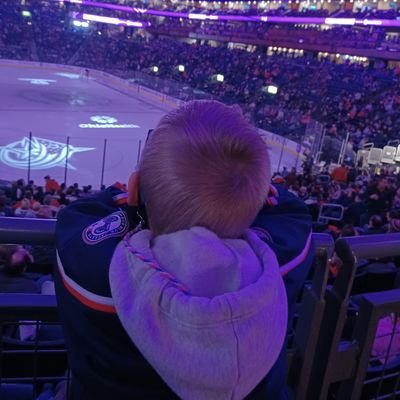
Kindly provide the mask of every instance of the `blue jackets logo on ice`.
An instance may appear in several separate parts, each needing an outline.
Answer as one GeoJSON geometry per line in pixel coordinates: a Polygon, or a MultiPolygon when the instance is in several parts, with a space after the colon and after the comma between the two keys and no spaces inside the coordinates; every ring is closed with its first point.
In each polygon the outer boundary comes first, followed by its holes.
{"type": "Polygon", "coordinates": [[[20,141],[16,141],[0,147],[0,162],[14,168],[25,169],[29,167],[36,170],[53,168],[54,167],[60,167],[65,168],[66,164],[69,169],[76,170],[74,166],[69,163],[69,160],[74,153],[95,150],[93,147],[75,147],[71,145],[47,139],[31,136],[33,137],[23,137],[20,141]]]}
{"type": "Polygon", "coordinates": [[[93,245],[111,237],[122,236],[128,231],[129,227],[127,216],[123,211],[117,211],[102,219],[90,225],[83,231],[82,236],[83,241],[88,244],[93,245]]]}

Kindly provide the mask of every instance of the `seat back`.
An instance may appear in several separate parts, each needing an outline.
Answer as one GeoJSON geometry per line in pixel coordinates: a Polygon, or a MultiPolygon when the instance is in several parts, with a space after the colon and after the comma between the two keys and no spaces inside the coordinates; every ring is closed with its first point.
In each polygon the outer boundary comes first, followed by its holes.
{"type": "Polygon", "coordinates": [[[374,147],[370,149],[368,157],[368,164],[372,165],[376,165],[381,163],[382,155],[382,150],[383,149],[374,147]]]}
{"type": "Polygon", "coordinates": [[[392,146],[384,146],[382,153],[381,163],[393,164],[395,163],[396,147],[392,146]]]}

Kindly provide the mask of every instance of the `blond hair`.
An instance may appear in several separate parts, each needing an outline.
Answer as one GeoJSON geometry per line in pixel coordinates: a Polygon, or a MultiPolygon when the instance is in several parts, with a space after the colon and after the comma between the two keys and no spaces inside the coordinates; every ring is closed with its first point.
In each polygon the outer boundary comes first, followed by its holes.
{"type": "Polygon", "coordinates": [[[207,227],[221,237],[239,237],[250,225],[265,201],[269,189],[270,167],[267,147],[254,127],[244,118],[239,108],[227,106],[217,101],[192,101],[164,116],[152,133],[144,149],[139,167],[140,191],[146,206],[150,227],[155,236],[197,226],[207,227]]]}

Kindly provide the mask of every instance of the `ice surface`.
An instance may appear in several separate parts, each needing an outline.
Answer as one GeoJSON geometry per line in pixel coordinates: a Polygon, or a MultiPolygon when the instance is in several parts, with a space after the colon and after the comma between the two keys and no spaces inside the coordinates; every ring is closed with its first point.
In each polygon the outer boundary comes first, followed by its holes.
{"type": "Polygon", "coordinates": [[[0,179],[13,180],[20,178],[27,179],[27,167],[29,163],[29,146],[31,146],[31,178],[38,184],[43,184],[43,177],[48,174],[60,182],[64,181],[67,135],[69,138],[67,184],[77,182],[82,185],[91,184],[98,188],[100,184],[104,145],[104,139],[107,139],[105,160],[104,183],[108,185],[116,181],[126,182],[129,175],[136,166],[140,140],[144,143],[149,129],[153,128],[165,111],[158,107],[121,93],[98,82],[73,74],[65,74],[55,71],[48,71],[33,67],[2,67],[0,69],[0,179]],[[36,139],[29,145],[29,131],[36,139]]]}
{"type": "MultiPolygon", "coordinates": [[[[136,167],[139,153],[143,146],[148,130],[154,127],[165,111],[156,104],[152,104],[141,99],[126,95],[91,78],[61,70],[47,70],[34,65],[25,65],[5,66],[0,64],[0,179],[11,180],[22,178],[27,179],[29,162],[31,166],[30,178],[38,185],[44,184],[43,177],[49,175],[62,183],[67,170],[66,181],[68,185],[77,182],[81,185],[91,184],[95,188],[100,188],[103,157],[105,161],[103,184],[108,185],[117,181],[126,182],[129,175],[136,167]],[[29,141],[29,132],[32,132],[33,140],[29,141]],[[70,146],[66,146],[68,136],[70,146]]],[[[271,146],[271,161],[274,171],[281,156],[280,146],[271,146]]],[[[282,165],[294,165],[294,157],[289,155],[293,159],[288,163],[283,161],[282,165]]]]}

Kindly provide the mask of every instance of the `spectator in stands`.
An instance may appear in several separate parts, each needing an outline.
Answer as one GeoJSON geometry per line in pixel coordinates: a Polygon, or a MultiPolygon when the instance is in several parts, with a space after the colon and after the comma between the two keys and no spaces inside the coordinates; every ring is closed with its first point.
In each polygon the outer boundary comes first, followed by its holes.
{"type": "Polygon", "coordinates": [[[309,194],[306,186],[301,186],[299,189],[298,193],[298,197],[302,200],[304,201],[308,199],[309,198],[309,194]]]}
{"type": "Polygon", "coordinates": [[[110,188],[95,197],[74,202],[60,213],[57,225],[56,244],[59,255],[56,284],[59,305],[62,310],[73,375],[73,399],[83,393],[87,398],[108,399],[111,395],[121,400],[135,397],[174,398],[173,394],[151,370],[150,364],[177,395],[184,398],[208,399],[243,398],[261,381],[256,390],[261,396],[276,399],[284,398],[286,375],[284,366],[285,348],[265,383],[263,378],[278,356],[286,329],[286,301],[280,274],[284,275],[289,305],[289,319],[313,257],[310,235],[311,221],[305,206],[282,187],[268,189],[270,174],[266,149],[257,133],[236,109],[214,102],[190,102],[165,116],[153,132],[143,154],[138,173],[131,176],[127,198],[128,206],[123,205],[124,193],[116,188],[110,188]],[[141,230],[137,213],[143,215],[144,209],[138,198],[143,200],[147,211],[149,228],[141,230]],[[235,341],[230,341],[232,312],[235,320],[235,341]],[[225,355],[240,352],[239,364],[225,355]],[[137,227],[121,241],[127,231],[137,227]],[[254,219],[253,230],[248,229],[254,219]]]}
{"type": "Polygon", "coordinates": [[[36,186],[33,180],[29,180],[28,184],[26,185],[24,189],[25,191],[25,195],[26,197],[26,193],[28,190],[31,194],[31,195],[35,192],[36,188],[36,186]]]}
{"type": "Polygon", "coordinates": [[[360,195],[361,194],[355,193],[354,197],[352,202],[345,211],[344,216],[344,221],[348,224],[353,224],[351,225],[360,227],[361,225],[361,219],[363,215],[367,212],[367,210],[365,202],[360,195]]]}
{"type": "Polygon", "coordinates": [[[371,216],[375,214],[377,215],[384,216],[390,205],[392,201],[394,195],[393,191],[388,188],[388,179],[385,177],[379,179],[375,182],[367,189],[366,196],[366,200],[368,215],[371,216]]]}
{"type": "Polygon", "coordinates": [[[348,179],[348,170],[345,165],[342,164],[334,169],[331,174],[331,177],[333,181],[341,184],[346,184],[348,179]]]}
{"type": "Polygon", "coordinates": [[[400,231],[400,208],[396,208],[389,211],[387,215],[388,223],[388,233],[399,233],[400,231]]]}
{"type": "Polygon", "coordinates": [[[284,178],[286,178],[289,173],[289,171],[288,171],[286,166],[285,165],[280,173],[280,175],[284,178]]]}
{"type": "Polygon", "coordinates": [[[340,237],[349,237],[358,236],[359,234],[359,232],[355,229],[353,225],[349,224],[345,224],[341,230],[340,237]]]}
{"type": "Polygon", "coordinates": [[[41,287],[37,280],[40,275],[26,273],[26,270],[29,264],[33,263],[33,257],[28,251],[21,246],[9,245],[0,245],[0,293],[41,293],[41,287]]]}
{"type": "Polygon", "coordinates": [[[20,207],[21,207],[22,203],[27,201],[26,200],[30,201],[29,202],[29,207],[33,209],[34,205],[38,203],[33,197],[32,191],[25,189],[23,194],[23,198],[21,201],[17,201],[14,205],[15,210],[16,209],[20,207]]]}
{"type": "Polygon", "coordinates": [[[52,218],[54,217],[52,208],[51,204],[52,198],[51,200],[51,196],[46,195],[48,196],[45,196],[43,201],[43,205],[40,205],[38,211],[37,209],[36,216],[39,218],[45,218],[47,219],[52,218]]]}
{"type": "Polygon", "coordinates": [[[386,228],[384,225],[382,218],[378,215],[374,215],[372,216],[371,216],[368,224],[365,228],[363,232],[363,234],[369,235],[370,234],[379,234],[384,233],[386,232],[386,228]]]}
{"type": "Polygon", "coordinates": [[[15,213],[14,213],[16,217],[28,218],[32,218],[36,217],[35,212],[31,209],[30,204],[30,200],[25,198],[21,200],[20,205],[20,206],[15,209],[15,213]]]}
{"type": "Polygon", "coordinates": [[[47,176],[44,177],[45,181],[45,193],[53,194],[57,193],[60,189],[60,186],[56,180],[47,175],[47,176]]]}
{"type": "Polygon", "coordinates": [[[12,198],[14,201],[18,201],[22,199],[24,194],[24,180],[22,179],[20,179],[12,185],[12,195],[11,193],[12,198]]]}
{"type": "Polygon", "coordinates": [[[67,198],[65,193],[60,193],[58,203],[59,201],[60,206],[65,206],[69,204],[70,204],[70,200],[68,199],[67,198]]]}
{"type": "Polygon", "coordinates": [[[293,167],[290,172],[286,175],[285,180],[286,184],[288,187],[289,188],[294,187],[296,184],[297,178],[297,174],[296,169],[297,168],[293,167]]]}
{"type": "MultiPolygon", "coordinates": [[[[92,186],[90,185],[86,186],[84,186],[82,192],[80,193],[80,197],[89,197],[93,195],[92,190],[92,186]]],[[[126,191],[126,186],[125,189],[126,191]]]]}
{"type": "Polygon", "coordinates": [[[394,197],[392,201],[392,208],[400,208],[400,187],[398,187],[397,189],[396,187],[396,192],[394,197]]]}
{"type": "Polygon", "coordinates": [[[43,187],[41,186],[37,187],[36,187],[33,198],[40,203],[42,203],[44,198],[44,194],[43,187]]]}
{"type": "Polygon", "coordinates": [[[10,202],[6,196],[4,195],[0,195],[0,217],[10,217],[14,216],[14,212],[12,207],[10,206],[10,202]]]}

